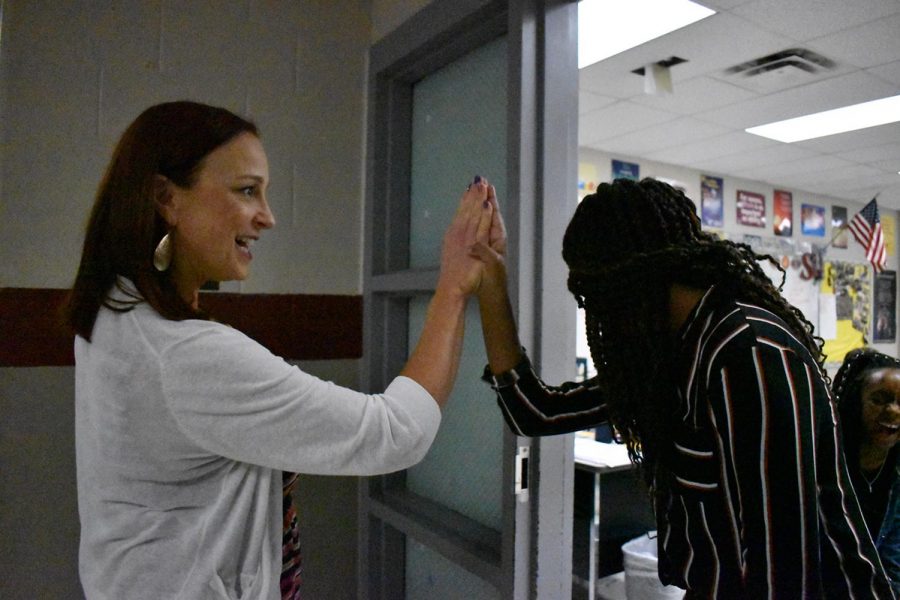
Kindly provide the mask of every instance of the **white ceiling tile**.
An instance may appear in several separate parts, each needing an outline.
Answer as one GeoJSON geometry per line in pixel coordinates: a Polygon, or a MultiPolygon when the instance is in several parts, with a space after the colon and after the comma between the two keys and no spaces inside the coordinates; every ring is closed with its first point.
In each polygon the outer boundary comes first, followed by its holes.
{"type": "Polygon", "coordinates": [[[719,12],[720,12],[732,9],[735,7],[745,3],[753,1],[754,0],[701,0],[697,3],[719,12]]]}
{"type": "Polygon", "coordinates": [[[888,96],[893,89],[891,85],[876,77],[860,70],[850,73],[761,97],[744,101],[719,109],[715,109],[705,114],[702,118],[741,129],[780,120],[888,96]]]}
{"type": "MultiPolygon", "coordinates": [[[[862,68],[872,67],[896,61],[900,51],[900,13],[810,41],[807,46],[835,60],[849,63],[862,68]]],[[[855,3],[847,2],[851,7],[855,3]]],[[[900,4],[895,0],[893,4],[900,4]]]]}
{"type": "Polygon", "coordinates": [[[896,178],[897,185],[900,185],[900,158],[897,157],[889,159],[872,161],[866,163],[875,168],[886,172],[892,177],[896,178]]]}
{"type": "Polygon", "coordinates": [[[868,72],[887,81],[896,85],[900,86],[900,60],[867,69],[868,72]]]}
{"type": "Polygon", "coordinates": [[[613,97],[605,96],[583,90],[579,90],[579,114],[583,114],[603,108],[617,101],[617,99],[613,97]]]}
{"type": "Polygon", "coordinates": [[[597,149],[606,151],[613,150],[625,154],[635,156],[642,156],[666,148],[709,138],[727,133],[728,129],[720,126],[704,122],[688,117],[677,118],[677,119],[628,133],[624,135],[593,144],[597,149]]]}
{"type": "Polygon", "coordinates": [[[733,8],[731,12],[770,30],[801,41],[817,38],[900,12],[900,6],[896,0],[815,0],[815,10],[810,10],[809,2],[794,2],[782,0],[754,0],[733,8]]]}
{"type": "Polygon", "coordinates": [[[835,155],[845,159],[857,162],[870,162],[877,163],[881,161],[888,161],[900,159],[900,141],[889,144],[877,145],[869,147],[859,148],[844,152],[835,153],[835,155]]]}
{"type": "Polygon", "coordinates": [[[693,166],[703,161],[717,157],[756,149],[764,147],[773,147],[778,143],[776,142],[741,132],[734,132],[723,135],[648,153],[647,158],[678,165],[693,166]]]}
{"type": "Polygon", "coordinates": [[[631,98],[632,102],[685,115],[690,115],[747,100],[759,96],[755,93],[747,90],[709,77],[698,77],[681,83],[673,84],[674,90],[672,94],[666,95],[652,95],[642,94],[631,98]]]}
{"type": "Polygon", "coordinates": [[[818,173],[848,168],[856,164],[851,161],[828,155],[814,155],[794,161],[786,161],[779,164],[769,164],[742,170],[742,175],[749,178],[772,182],[779,181],[786,177],[812,173],[818,173]]]}
{"type": "Polygon", "coordinates": [[[799,142],[796,145],[819,152],[834,154],[839,154],[847,151],[875,147],[896,142],[900,137],[900,123],[892,123],[884,125],[799,142]]]}
{"type": "Polygon", "coordinates": [[[755,150],[722,156],[707,162],[719,171],[740,173],[741,171],[764,165],[778,165],[783,162],[799,160],[814,155],[810,151],[787,144],[776,144],[776,145],[755,150]]]}
{"type": "Polygon", "coordinates": [[[678,117],[674,114],[649,108],[626,101],[620,101],[596,111],[581,115],[579,122],[579,145],[591,146],[595,142],[608,139],[658,123],[669,121],[678,117]]]}

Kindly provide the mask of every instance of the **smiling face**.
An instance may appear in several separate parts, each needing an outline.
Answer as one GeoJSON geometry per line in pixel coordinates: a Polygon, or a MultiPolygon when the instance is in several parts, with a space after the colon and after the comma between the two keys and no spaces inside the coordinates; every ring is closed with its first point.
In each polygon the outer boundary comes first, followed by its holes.
{"type": "Polygon", "coordinates": [[[888,450],[900,440],[900,369],[890,368],[882,368],[868,372],[862,391],[862,423],[864,435],[872,446],[884,451],[888,450]]]}
{"type": "Polygon", "coordinates": [[[274,226],[275,221],[266,199],[269,176],[267,157],[258,138],[250,133],[243,133],[210,153],[202,162],[191,187],[184,189],[164,179],[164,190],[159,201],[159,210],[169,226],[174,248],[172,275],[180,295],[194,306],[200,286],[207,281],[243,280],[247,277],[252,256],[251,247],[263,230],[274,226]]]}

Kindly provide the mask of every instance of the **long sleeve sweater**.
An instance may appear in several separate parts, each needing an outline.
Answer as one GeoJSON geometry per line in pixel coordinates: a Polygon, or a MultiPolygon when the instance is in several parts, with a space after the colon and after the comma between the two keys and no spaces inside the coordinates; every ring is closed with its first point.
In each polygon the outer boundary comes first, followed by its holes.
{"type": "Polygon", "coordinates": [[[440,424],[440,411],[431,396],[413,380],[398,376],[382,394],[365,395],[316,378],[285,362],[246,336],[222,324],[201,320],[172,321],[163,318],[144,302],[125,313],[101,308],[90,342],[76,337],[76,442],[78,501],[81,523],[80,576],[87,599],[280,599],[282,488],[281,470],[313,474],[372,475],[404,469],[423,459],[440,424]]]}

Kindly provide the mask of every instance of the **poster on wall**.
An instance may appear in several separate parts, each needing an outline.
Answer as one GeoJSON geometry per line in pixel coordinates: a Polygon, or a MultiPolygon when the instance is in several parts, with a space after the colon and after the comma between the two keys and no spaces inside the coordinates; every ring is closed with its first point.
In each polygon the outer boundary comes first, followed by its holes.
{"type": "Polygon", "coordinates": [[[896,271],[883,271],[876,274],[874,282],[873,342],[896,342],[896,271]]]}
{"type": "Polygon", "coordinates": [[[736,194],[736,219],[738,224],[755,227],[765,227],[765,217],[766,211],[764,195],[748,191],[738,190],[736,194]]]}
{"type": "Polygon", "coordinates": [[[593,164],[585,162],[579,162],[578,167],[578,198],[579,202],[587,195],[595,191],[597,183],[599,180],[597,170],[593,164]]]}
{"type": "Polygon", "coordinates": [[[842,206],[832,205],[832,220],[831,222],[833,239],[832,244],[835,248],[848,248],[847,213],[847,208],[842,206]]]}
{"type": "Polygon", "coordinates": [[[821,290],[822,294],[833,294],[836,314],[836,333],[833,338],[826,338],[823,348],[827,363],[833,364],[842,362],[845,356],[850,350],[864,346],[871,315],[871,301],[870,266],[866,264],[858,264],[839,261],[825,262],[821,290]]]}
{"type": "Polygon", "coordinates": [[[793,205],[791,192],[780,190],[774,190],[773,197],[774,201],[773,206],[773,229],[776,236],[788,237],[792,236],[793,205]]]}
{"type": "Polygon", "coordinates": [[[638,181],[640,176],[640,168],[638,163],[631,163],[615,159],[612,159],[612,179],[629,179],[634,181],[638,181]]]}
{"type": "Polygon", "coordinates": [[[880,215],[880,219],[884,239],[886,255],[889,257],[894,256],[895,224],[895,218],[891,215],[880,215]]]}
{"type": "Polygon", "coordinates": [[[719,228],[723,226],[723,179],[704,175],[701,175],[701,216],[702,224],[706,226],[719,228]]]}
{"type": "Polygon", "coordinates": [[[824,237],[825,233],[825,208],[822,206],[807,204],[803,203],[801,210],[801,222],[803,235],[811,236],[824,237]]]}

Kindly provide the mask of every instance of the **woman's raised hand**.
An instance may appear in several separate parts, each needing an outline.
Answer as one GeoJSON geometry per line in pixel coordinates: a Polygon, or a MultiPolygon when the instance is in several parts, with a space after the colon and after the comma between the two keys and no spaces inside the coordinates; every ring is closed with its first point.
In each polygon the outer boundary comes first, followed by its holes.
{"type": "Polygon", "coordinates": [[[478,175],[462,196],[458,209],[444,236],[442,251],[439,287],[445,286],[467,298],[478,290],[482,279],[483,263],[475,253],[476,244],[488,244],[490,240],[493,208],[497,203],[489,201],[494,188],[485,179],[478,175]]]}

